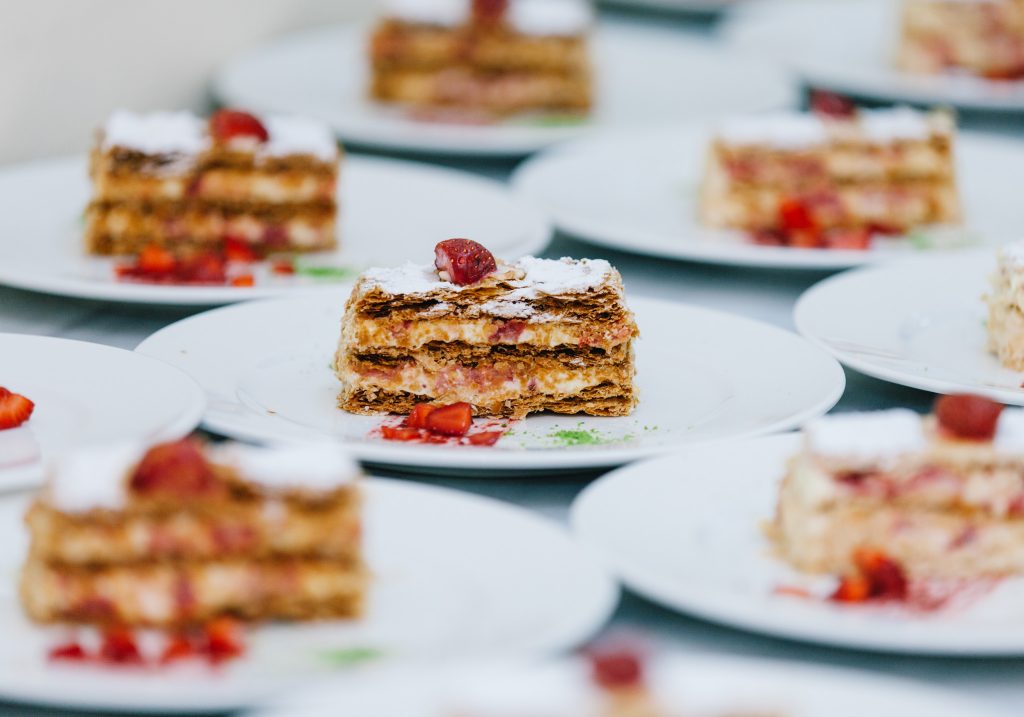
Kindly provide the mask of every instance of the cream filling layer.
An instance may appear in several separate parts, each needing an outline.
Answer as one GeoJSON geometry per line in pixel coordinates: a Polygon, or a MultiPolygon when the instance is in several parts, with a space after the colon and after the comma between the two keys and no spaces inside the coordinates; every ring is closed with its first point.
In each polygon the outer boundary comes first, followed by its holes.
{"type": "Polygon", "coordinates": [[[335,194],[335,177],[298,173],[265,173],[224,170],[209,170],[196,179],[191,176],[158,177],[144,175],[118,176],[102,174],[94,178],[94,200],[106,202],[125,201],[194,201],[265,202],[279,204],[333,201],[335,194]]]}
{"type": "MultiPolygon", "coordinates": [[[[432,342],[458,342],[473,345],[508,344],[524,344],[543,347],[572,346],[610,347],[624,343],[632,338],[632,329],[628,324],[598,325],[586,322],[572,323],[535,315],[527,320],[490,318],[464,319],[429,319],[410,321],[397,321],[393,319],[363,319],[347,322],[342,342],[350,351],[369,351],[377,347],[393,347],[415,349],[432,342]]],[[[439,304],[437,309],[425,315],[438,314],[450,309],[439,304]]]]}

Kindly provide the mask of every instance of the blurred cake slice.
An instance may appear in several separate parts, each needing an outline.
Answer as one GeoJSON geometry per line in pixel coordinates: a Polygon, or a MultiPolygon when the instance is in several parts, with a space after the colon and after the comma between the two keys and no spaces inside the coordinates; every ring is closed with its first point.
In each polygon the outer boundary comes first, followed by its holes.
{"type": "Polygon", "coordinates": [[[1024,409],[1002,409],[1001,405],[977,396],[957,395],[938,399],[934,416],[923,417],[904,409],[822,416],[805,427],[803,449],[790,460],[781,488],[772,533],[780,555],[800,570],[815,573],[847,573],[859,551],[874,549],[890,557],[911,577],[966,578],[1024,573],[1024,409]]]}
{"type": "Polygon", "coordinates": [[[997,268],[991,279],[991,291],[986,297],[988,316],[986,324],[989,348],[1007,368],[1018,371],[1024,371],[1024,242],[1016,242],[1000,248],[997,255],[997,268]]]}
{"type": "Polygon", "coordinates": [[[418,108],[447,108],[483,114],[502,115],[531,111],[554,112],[585,112],[591,107],[592,94],[587,35],[593,20],[588,0],[391,0],[373,33],[370,45],[371,75],[370,93],[375,100],[418,108]]]}
{"type": "Polygon", "coordinates": [[[223,616],[254,620],[354,617],[361,613],[367,581],[361,555],[359,469],[335,446],[318,445],[263,449],[240,445],[204,449],[197,441],[185,440],[145,449],[132,445],[85,449],[59,460],[47,485],[26,516],[31,542],[21,581],[22,602],[29,617],[39,622],[168,627],[198,624],[223,616]]]}
{"type": "Polygon", "coordinates": [[[311,251],[336,247],[336,187],[340,153],[330,128],[315,121],[293,117],[259,117],[233,110],[220,110],[207,120],[185,112],[139,114],[122,111],[113,113],[99,133],[91,157],[92,196],[86,212],[86,248],[92,255],[138,254],[149,245],[177,252],[187,250],[221,250],[227,239],[246,244],[260,255],[275,251],[311,251]]]}
{"type": "Polygon", "coordinates": [[[1024,0],[903,0],[897,65],[900,70],[916,74],[933,74],[958,71],[990,79],[1015,80],[1024,79],[1024,0]]]}
{"type": "Polygon", "coordinates": [[[874,234],[903,234],[916,227],[960,222],[960,209],[953,156],[954,124],[949,114],[900,108],[885,110],[863,110],[847,116],[800,113],[790,113],[734,118],[719,124],[712,139],[700,199],[700,217],[710,227],[736,229],[750,233],[758,243],[814,248],[864,249],[874,234]]]}
{"type": "Polygon", "coordinates": [[[620,274],[604,260],[523,258],[513,264],[499,263],[484,247],[463,238],[439,243],[434,264],[372,269],[361,275],[346,305],[335,368],[342,385],[338,406],[351,412],[408,413],[420,402],[472,404],[475,415],[517,417],[540,411],[616,416],[630,414],[635,404],[633,341],[638,329],[626,304],[620,274]]]}

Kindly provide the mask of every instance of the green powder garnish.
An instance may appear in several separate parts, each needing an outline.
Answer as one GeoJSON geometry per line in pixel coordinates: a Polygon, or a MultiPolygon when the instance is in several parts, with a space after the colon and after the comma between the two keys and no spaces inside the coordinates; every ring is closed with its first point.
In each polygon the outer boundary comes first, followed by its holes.
{"type": "Polygon", "coordinates": [[[553,439],[566,446],[595,445],[601,444],[607,441],[599,436],[593,431],[573,429],[571,430],[561,430],[553,432],[550,436],[553,439]]]}
{"type": "Polygon", "coordinates": [[[349,667],[378,659],[383,656],[383,652],[375,648],[367,647],[354,647],[342,649],[326,651],[321,653],[321,657],[326,661],[335,666],[342,667],[349,667]]]}
{"type": "Polygon", "coordinates": [[[297,261],[294,265],[294,270],[297,275],[306,276],[317,279],[341,281],[352,277],[358,274],[358,270],[350,267],[314,265],[300,265],[297,261]]]}

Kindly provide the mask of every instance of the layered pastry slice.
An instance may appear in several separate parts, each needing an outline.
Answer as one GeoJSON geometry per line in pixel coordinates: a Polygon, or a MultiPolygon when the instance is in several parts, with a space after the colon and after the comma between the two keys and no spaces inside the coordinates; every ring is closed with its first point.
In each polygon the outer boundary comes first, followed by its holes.
{"type": "Polygon", "coordinates": [[[490,116],[533,111],[552,112],[586,112],[592,103],[591,75],[587,39],[593,16],[587,0],[391,0],[370,41],[371,76],[370,93],[375,100],[418,108],[448,108],[490,116]]]}
{"type": "Polygon", "coordinates": [[[632,342],[638,330],[625,301],[620,274],[604,260],[542,259],[527,256],[514,263],[499,263],[483,246],[465,239],[452,239],[437,245],[435,263],[368,270],[359,278],[346,307],[335,365],[342,387],[338,405],[348,411],[366,413],[409,413],[418,403],[471,403],[475,415],[519,418],[538,411],[613,416],[630,414],[637,400],[632,342]]]}
{"type": "Polygon", "coordinates": [[[720,123],[712,140],[701,191],[699,216],[709,227],[745,230],[757,243],[814,248],[867,249],[874,234],[901,234],[920,226],[959,223],[960,209],[953,158],[954,124],[950,116],[940,112],[925,113],[907,108],[862,111],[846,115],[792,113],[736,118],[720,123]]]}
{"type": "Polygon", "coordinates": [[[190,439],[143,449],[133,445],[86,449],[66,456],[57,463],[47,485],[26,516],[31,542],[21,579],[21,596],[25,611],[34,621],[174,628],[228,616],[249,620],[337,618],[359,616],[368,582],[361,555],[359,471],[349,458],[333,446],[318,445],[287,448],[259,448],[237,445],[212,449],[190,439]]]}
{"type": "Polygon", "coordinates": [[[887,556],[911,578],[969,578],[1024,573],[1024,409],[1007,409],[982,397],[958,395],[939,398],[932,416],[923,417],[903,409],[826,416],[806,425],[804,448],[790,460],[781,488],[777,511],[771,530],[780,556],[802,571],[843,574],[862,566],[867,551],[887,556]]]}
{"type": "Polygon", "coordinates": [[[917,74],[934,74],[946,72],[961,72],[991,79],[1024,79],[1024,0],[903,0],[897,66],[904,71],[917,74]]]}
{"type": "Polygon", "coordinates": [[[1024,371],[1024,242],[1016,242],[999,249],[997,256],[997,268],[991,279],[991,291],[986,297],[988,316],[986,324],[989,348],[1007,368],[1018,371],[1024,371]]]}
{"type": "Polygon", "coordinates": [[[336,187],[340,153],[330,128],[318,122],[297,117],[258,117],[235,110],[220,110],[207,120],[185,112],[140,114],[122,111],[114,113],[101,129],[91,155],[92,197],[86,211],[85,237],[87,252],[100,255],[139,254],[145,247],[160,247],[176,253],[192,250],[221,250],[228,239],[248,246],[261,255],[277,251],[306,251],[330,249],[336,247],[336,187]]]}

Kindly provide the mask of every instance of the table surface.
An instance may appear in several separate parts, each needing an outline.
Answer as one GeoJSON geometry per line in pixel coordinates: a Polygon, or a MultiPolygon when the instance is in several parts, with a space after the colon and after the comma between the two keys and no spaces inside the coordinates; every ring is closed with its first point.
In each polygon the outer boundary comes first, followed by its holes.
{"type": "MultiPolygon", "coordinates": [[[[1016,713],[1024,703],[1024,659],[963,659],[898,656],[812,646],[743,632],[682,616],[627,593],[606,630],[637,630],[677,648],[708,653],[757,656],[856,668],[921,680],[966,692],[1016,713]]],[[[663,298],[732,312],[793,330],[792,309],[799,294],[828,274],[822,272],[766,270],[714,266],[641,257],[600,248],[558,235],[544,254],[549,257],[584,256],[609,258],[620,270],[630,295],[663,298]]],[[[65,337],[132,349],[153,332],[202,309],[129,305],[48,296],[0,287],[0,331],[65,337]]],[[[597,472],[562,477],[545,477],[520,480],[505,478],[413,478],[417,480],[487,495],[533,509],[564,523],[572,500],[586,484],[601,474],[597,472]]],[[[924,410],[931,404],[932,394],[889,384],[847,371],[848,387],[836,410],[859,410],[898,406],[924,410]]],[[[716,21],[710,17],[682,18],[659,14],[612,13],[612,21],[677,25],[681,34],[713,35],[716,21]]],[[[507,178],[515,162],[440,159],[436,162],[498,178],[507,178]]],[[[1002,133],[1024,132],[1024,122],[1005,118],[965,118],[965,125],[1002,133]]],[[[44,715],[50,711],[0,703],[1,714],[44,715]]]]}

